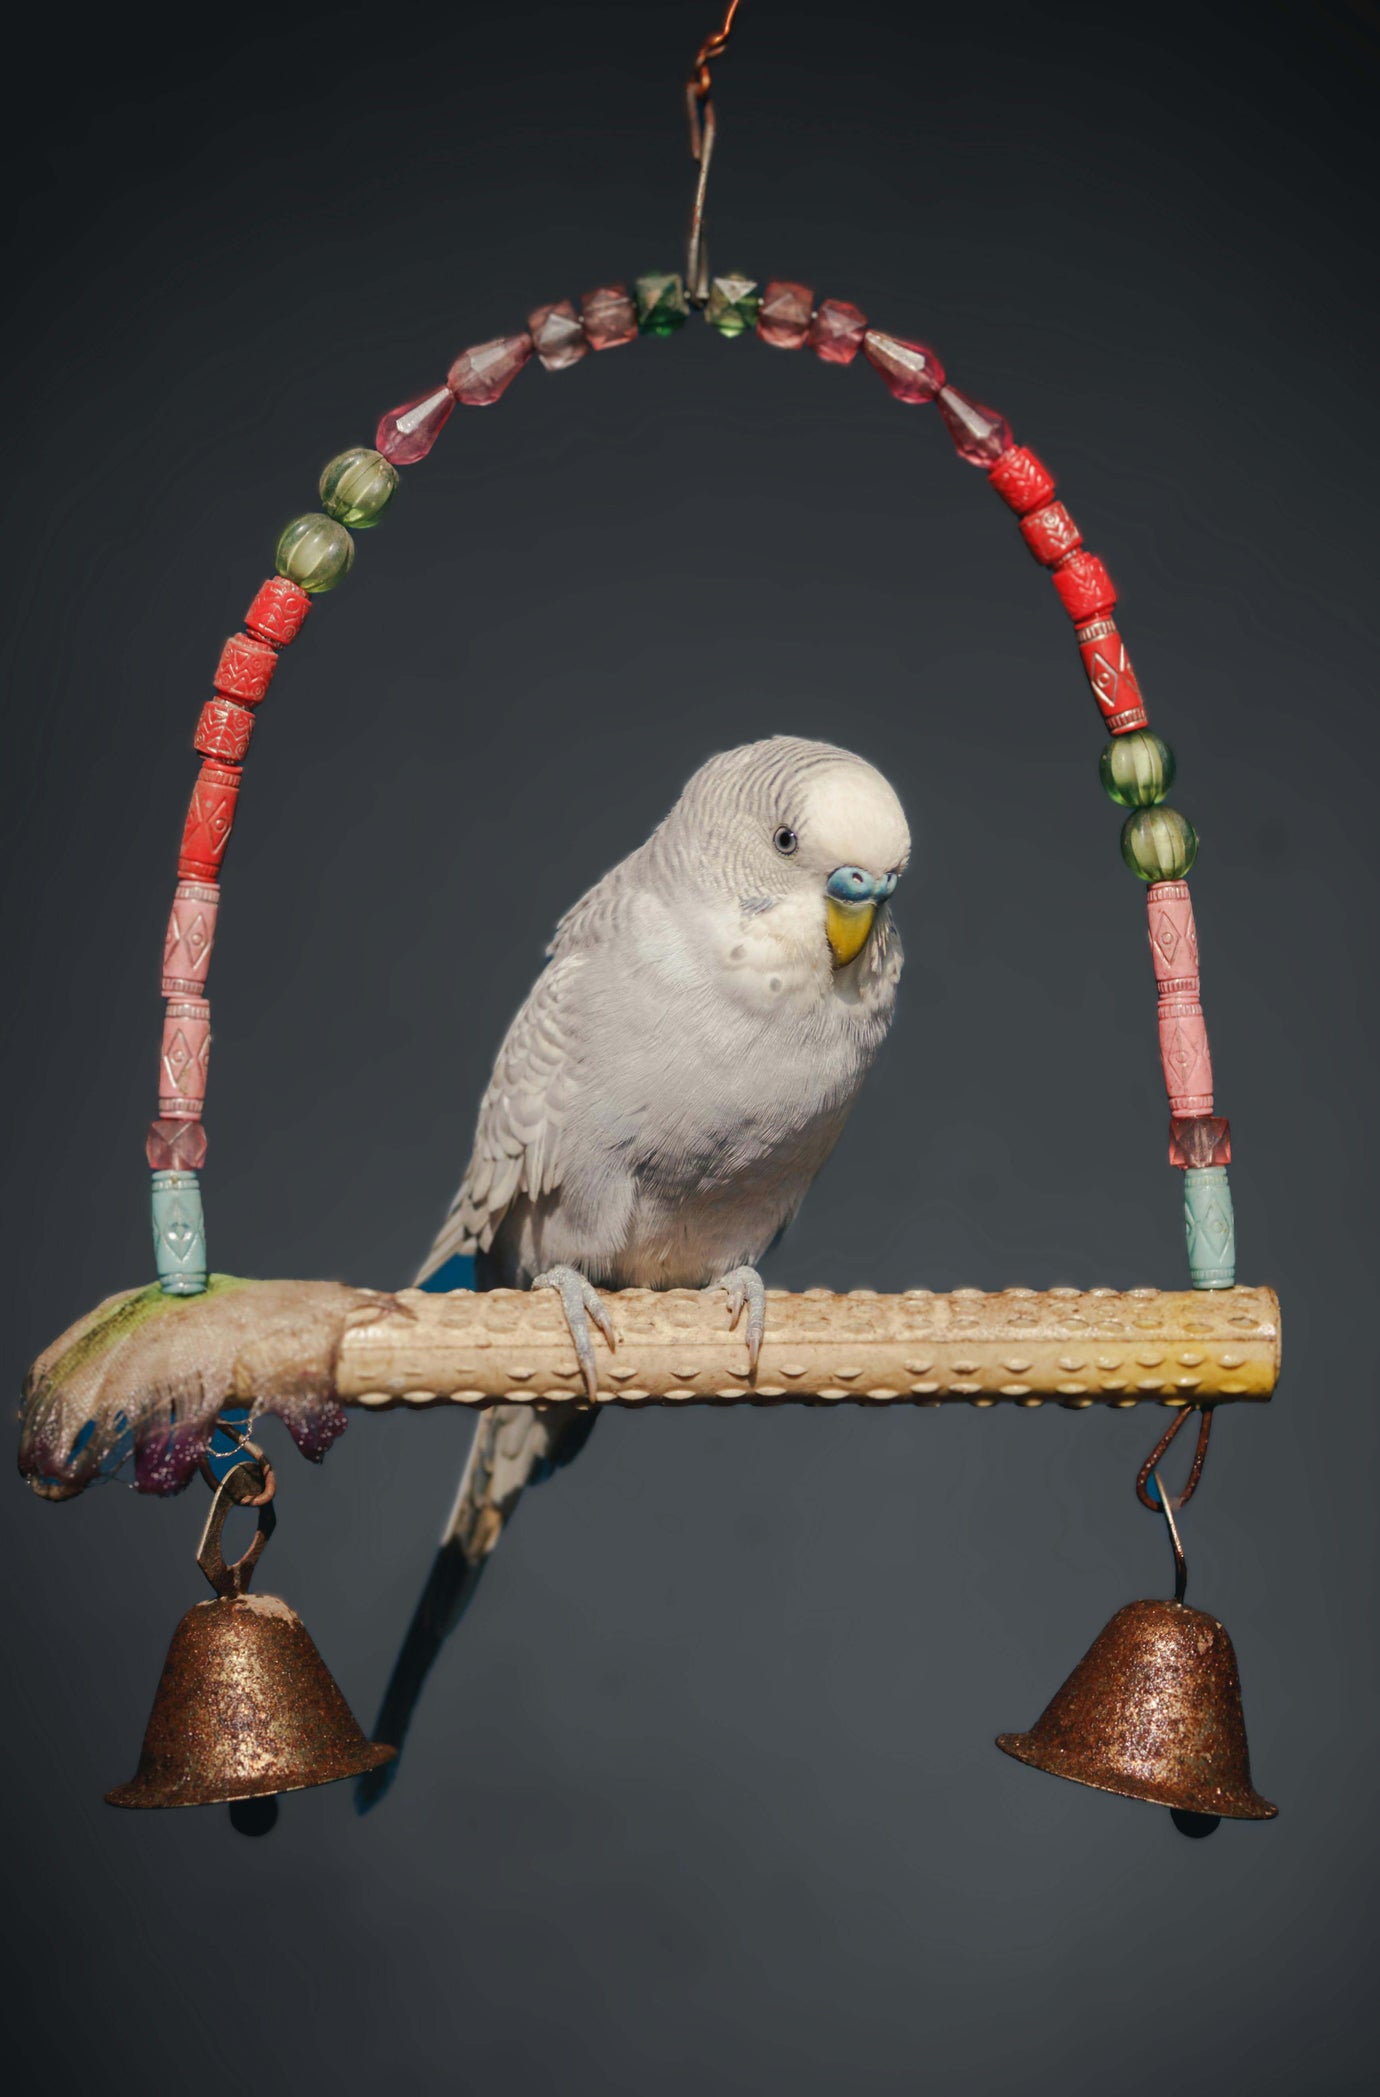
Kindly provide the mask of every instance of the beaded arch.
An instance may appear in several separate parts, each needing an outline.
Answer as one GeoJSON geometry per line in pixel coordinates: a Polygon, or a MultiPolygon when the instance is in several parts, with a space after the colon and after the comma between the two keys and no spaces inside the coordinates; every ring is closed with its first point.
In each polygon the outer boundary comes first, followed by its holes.
{"type": "Polygon", "coordinates": [[[682,275],[656,273],[609,285],[535,309],[523,330],[461,351],[442,384],[383,415],[372,448],[349,449],[328,462],[319,482],[320,510],[294,518],[278,540],[275,566],[223,647],[192,743],[202,762],[185,817],[163,959],[164,1014],[157,1117],[148,1130],[153,1236],[160,1285],[170,1295],[196,1295],[208,1288],[207,1242],[199,1174],[208,1150],[203,1118],[211,1034],[207,985],[221,891],[220,884],[255,719],[285,650],[299,635],[315,598],[332,590],[353,565],[355,531],[375,526],[392,502],[403,470],[426,459],[456,407],[495,405],[533,357],[549,372],[568,370],[589,355],[680,330],[695,309],[727,339],[753,332],[774,350],[810,349],[823,363],[847,367],[862,356],[904,406],[935,402],[961,459],[979,468],[1016,517],[1029,552],[1047,571],[1075,630],[1083,671],[1110,737],[1099,762],[1103,787],[1127,813],[1121,833],[1122,858],[1147,887],[1148,935],[1156,985],[1159,1053],[1170,1112],[1169,1161],[1184,1174],[1184,1216],[1190,1279],[1196,1289],[1230,1289],[1236,1280],[1228,1121],[1216,1115],[1189,875],[1198,847],[1193,827],[1164,800],[1175,778],[1172,752],[1153,730],[1115,618],[1117,592],[1101,559],[1088,551],[1049,471],[1031,449],[1017,445],[1005,418],[951,385],[933,348],[874,328],[858,306],[791,281],[715,275],[690,292],[682,275]]]}

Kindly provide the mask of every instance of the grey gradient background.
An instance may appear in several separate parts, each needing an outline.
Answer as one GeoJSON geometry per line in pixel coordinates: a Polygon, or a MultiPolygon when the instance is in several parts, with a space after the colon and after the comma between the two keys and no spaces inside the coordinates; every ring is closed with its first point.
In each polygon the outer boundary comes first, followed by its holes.
{"type": "MultiPolygon", "coordinates": [[[[799,277],[925,339],[1042,454],[1121,587],[1125,632],[1204,844],[1195,881],[1220,1098],[1234,1122],[1241,1275],[1282,1289],[1288,1361],[1276,1404],[1228,1415],[1186,1530],[1195,1600],[1225,1617],[1241,1657],[1257,1779],[1282,1815],[1187,1843],[1161,1813],[1034,1776],[992,1749],[997,1730],[1026,1724],[1116,1605],[1167,1586],[1165,1541],[1130,1489],[1161,1412],[655,1412],[611,1418],[578,1468],[527,1504],[429,1691],[396,1792],[364,1823],[344,1787],[291,1799],[271,1840],[236,1838],[222,1813],[117,1815],[100,1794],[130,1771],[167,1636],[202,1587],[190,1557],[202,1507],[105,1489],[58,1508],[11,1488],[4,1525],[8,2054],[23,2086],[138,2091],[782,2092],[1347,2093],[1368,2086],[1376,1775],[1373,1137],[1376,440],[1373,127],[1377,10],[1359,5],[817,9],[750,0],[720,82],[712,251],[719,266],[799,277]]],[[[898,903],[910,956],[896,1036],[769,1280],[779,1285],[1177,1284],[1183,1272],[1140,908],[1095,771],[1101,739],[1065,618],[1006,515],[927,412],[897,408],[872,374],[720,341],[699,324],[553,377],[533,369],[492,415],[459,413],[283,665],[255,735],[217,946],[208,1197],[214,1264],[230,1271],[404,1281],[454,1186],[491,1055],[561,909],[644,834],[703,755],[777,729],[841,738],[885,767],[910,810],[918,851],[898,903]]],[[[141,1140],[155,1085],[158,953],[196,711],[216,656],[326,458],[535,303],[679,259],[689,181],[677,81],[713,10],[676,5],[286,8],[29,19],[9,53],[13,142],[4,560],[8,1377],[99,1296],[149,1274],[141,1140]]],[[[281,1524],[262,1583],[296,1605],[367,1722],[429,1556],[469,1428],[441,1414],[357,1420],[320,1473],[281,1452],[281,1524]]]]}

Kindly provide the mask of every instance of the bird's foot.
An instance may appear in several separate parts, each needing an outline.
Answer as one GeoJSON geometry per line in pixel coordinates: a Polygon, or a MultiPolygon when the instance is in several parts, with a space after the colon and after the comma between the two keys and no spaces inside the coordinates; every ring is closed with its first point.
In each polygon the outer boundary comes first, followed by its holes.
{"type": "Polygon", "coordinates": [[[614,1328],[603,1302],[591,1283],[575,1269],[566,1265],[558,1265],[532,1278],[532,1289],[550,1289],[559,1295],[588,1397],[592,1404],[598,1398],[598,1375],[589,1323],[592,1318],[612,1352],[616,1344],[614,1328]]]}
{"type": "Polygon", "coordinates": [[[729,1298],[730,1330],[735,1330],[746,1311],[745,1336],[748,1353],[750,1379],[755,1380],[765,1331],[766,1295],[764,1283],[756,1269],[745,1265],[734,1269],[709,1286],[725,1290],[729,1298]]]}

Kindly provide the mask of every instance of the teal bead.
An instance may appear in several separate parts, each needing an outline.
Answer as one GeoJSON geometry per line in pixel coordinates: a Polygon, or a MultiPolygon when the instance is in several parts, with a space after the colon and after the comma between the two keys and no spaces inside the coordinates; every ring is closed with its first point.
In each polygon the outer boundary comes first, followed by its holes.
{"type": "Polygon", "coordinates": [[[1190,1169],[1185,1172],[1184,1214],[1191,1285],[1198,1289],[1223,1289],[1235,1285],[1236,1260],[1234,1214],[1227,1169],[1222,1166],[1190,1169]]]}
{"type": "Polygon", "coordinates": [[[640,332],[666,336],[684,326],[689,310],[683,279],[679,274],[652,273],[635,279],[634,292],[638,325],[640,332]]]}
{"type": "Polygon", "coordinates": [[[1150,729],[1112,737],[1100,755],[1099,768],[1102,786],[1112,801],[1126,808],[1141,809],[1162,802],[1173,784],[1176,768],[1173,753],[1167,744],[1150,729]]]}
{"type": "Polygon", "coordinates": [[[349,570],[354,558],[354,542],[345,527],[334,519],[318,512],[296,518],[283,531],[276,549],[276,571],[310,594],[320,594],[333,588],[349,570]]]}
{"type": "Polygon", "coordinates": [[[355,529],[366,529],[375,524],[391,502],[399,484],[399,477],[395,468],[376,450],[360,447],[339,454],[328,463],[321,476],[319,487],[323,510],[342,525],[355,529]]]}
{"type": "Polygon", "coordinates": [[[1121,832],[1121,853],[1129,868],[1147,883],[1184,879],[1194,863],[1198,845],[1197,835],[1191,824],[1176,811],[1166,806],[1140,808],[1128,818],[1121,832]]]}
{"type": "Polygon", "coordinates": [[[157,1272],[164,1294],[193,1294],[205,1292],[207,1284],[207,1258],[204,1217],[197,1173],[189,1171],[162,1170],[152,1173],[152,1225],[157,1272]]]}

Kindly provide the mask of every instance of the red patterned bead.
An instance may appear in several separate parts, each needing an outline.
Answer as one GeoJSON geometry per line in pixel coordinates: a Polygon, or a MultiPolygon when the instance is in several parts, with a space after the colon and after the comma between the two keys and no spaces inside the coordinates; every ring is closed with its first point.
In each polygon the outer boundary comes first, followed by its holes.
{"type": "Polygon", "coordinates": [[[564,300],[537,309],[528,316],[528,328],[536,352],[545,370],[556,371],[570,367],[586,355],[589,348],[582,325],[570,300],[564,300]]]}
{"type": "Polygon", "coordinates": [[[1077,635],[1082,663],[1096,702],[1110,732],[1119,735],[1147,726],[1147,716],[1138,682],[1114,619],[1102,616],[1078,627],[1077,635]]]}
{"type": "Polygon", "coordinates": [[[204,704],[195,734],[193,747],[202,755],[234,763],[240,763],[247,752],[255,718],[252,711],[228,699],[218,696],[204,704]]]}
{"type": "Polygon", "coordinates": [[[827,299],[821,302],[810,326],[807,341],[823,362],[846,365],[853,361],[861,348],[867,328],[867,318],[857,306],[847,301],[827,299]]]}
{"type": "Polygon", "coordinates": [[[164,1018],[160,1070],[159,1114],[165,1119],[198,1120],[204,1102],[210,1042],[210,1004],[203,998],[169,999],[164,1018]]]}
{"type": "Polygon", "coordinates": [[[810,328],[814,299],[813,289],[790,281],[774,280],[766,284],[758,310],[757,331],[762,340],[772,346],[787,349],[798,349],[805,345],[810,328]]]}
{"type": "Polygon", "coordinates": [[[1197,997],[1199,950],[1189,885],[1184,881],[1152,882],[1147,889],[1147,930],[1159,995],[1170,996],[1189,983],[1193,987],[1184,994],[1197,997]]]}
{"type": "Polygon", "coordinates": [[[1186,1117],[1174,1115],[1170,1122],[1169,1162],[1180,1169],[1195,1170],[1228,1165],[1231,1161],[1230,1123],[1227,1119],[1210,1115],[1186,1117]]]}
{"type": "Polygon", "coordinates": [[[161,987],[164,996],[203,994],[215,937],[220,891],[217,883],[183,880],[177,886],[166,929],[161,987]]]}
{"type": "Polygon", "coordinates": [[[1055,480],[1035,454],[1026,447],[1012,447],[989,471],[989,483],[1016,514],[1022,516],[1049,503],[1055,491],[1055,480]]]}
{"type": "Polygon", "coordinates": [[[625,344],[637,338],[638,331],[635,307],[624,285],[616,284],[595,288],[583,294],[581,300],[581,316],[586,337],[591,347],[598,351],[625,344]]]}
{"type": "Polygon", "coordinates": [[[152,1170],[198,1171],[204,1163],[208,1148],[205,1126],[197,1119],[160,1119],[150,1123],[146,1139],[146,1157],[152,1170]]]}
{"type": "Polygon", "coordinates": [[[1200,1002],[1194,997],[1166,997],[1159,1000],[1158,1027],[1162,1072],[1173,1116],[1192,1117],[1211,1115],[1213,1107],[1213,1079],[1205,1020],[1200,1002]]]}
{"type": "Polygon", "coordinates": [[[969,398],[953,386],[945,384],[937,396],[939,409],[959,456],[967,462],[988,470],[1012,447],[1013,439],[1009,425],[999,412],[969,398]]]}
{"type": "Polygon", "coordinates": [[[264,698],[276,670],[279,656],[274,648],[248,634],[237,634],[229,637],[224,644],[213,681],[215,693],[246,706],[255,706],[264,698]]]}
{"type": "Polygon", "coordinates": [[[456,399],[447,385],[402,404],[385,414],[377,426],[375,446],[382,456],[395,466],[415,464],[428,455],[454,409],[456,399]]]}
{"type": "Polygon", "coordinates": [[[525,332],[512,337],[496,338],[462,351],[447,373],[447,385],[456,399],[463,405],[488,405],[496,403],[525,365],[532,354],[532,337],[525,332]]]}
{"type": "Polygon", "coordinates": [[[203,763],[187,809],[178,867],[179,880],[215,881],[231,835],[242,774],[238,767],[207,759],[203,763]]]}
{"type": "Polygon", "coordinates": [[[296,638],[311,608],[311,600],[307,593],[286,577],[275,575],[266,580],[254,598],[245,616],[245,624],[250,634],[277,647],[287,646],[296,638]]]}
{"type": "Polygon", "coordinates": [[[923,403],[933,399],[945,382],[944,370],[933,350],[926,345],[893,336],[870,328],[865,334],[863,348],[867,359],[879,373],[895,398],[906,404],[923,403]]]}
{"type": "Polygon", "coordinates": [[[1096,556],[1080,550],[1069,555],[1051,572],[1055,587],[1066,611],[1075,622],[1083,622],[1108,611],[1117,600],[1116,590],[1102,561],[1096,556]]]}
{"type": "Polygon", "coordinates": [[[1051,566],[1079,548],[1082,543],[1080,531],[1065,506],[1056,501],[1022,517],[1020,521],[1020,530],[1031,553],[1042,565],[1051,566]]]}

